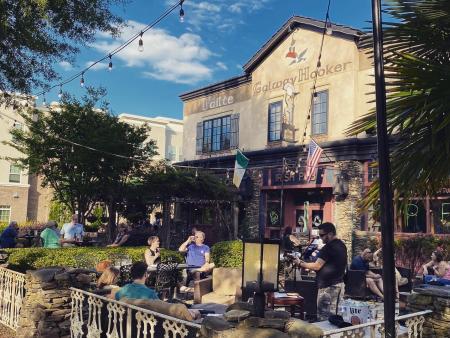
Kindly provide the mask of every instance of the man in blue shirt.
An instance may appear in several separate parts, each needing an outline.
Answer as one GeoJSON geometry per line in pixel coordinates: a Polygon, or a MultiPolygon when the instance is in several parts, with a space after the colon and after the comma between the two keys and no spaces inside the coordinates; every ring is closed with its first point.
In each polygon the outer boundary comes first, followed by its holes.
{"type": "Polygon", "coordinates": [[[145,283],[147,276],[147,271],[148,267],[146,263],[142,262],[135,262],[132,266],[130,270],[130,274],[133,282],[124,286],[118,291],[116,292],[115,297],[116,300],[120,300],[121,298],[136,299],[144,299],[157,300],[159,299],[156,292],[152,289],[147,287],[145,283]]]}
{"type": "Polygon", "coordinates": [[[76,242],[82,241],[84,233],[83,225],[78,222],[78,215],[74,214],[70,223],[65,223],[62,227],[60,234],[61,237],[60,242],[63,247],[70,247],[75,246],[76,242]]]}
{"type": "Polygon", "coordinates": [[[179,248],[179,252],[186,253],[186,264],[198,267],[197,269],[193,270],[188,270],[188,277],[186,281],[186,286],[189,286],[189,282],[193,279],[198,280],[205,277],[206,273],[211,270],[210,257],[210,248],[204,244],[205,238],[204,232],[200,231],[195,231],[194,236],[190,236],[185,242],[181,244],[179,248]]]}
{"type": "Polygon", "coordinates": [[[366,272],[366,284],[369,289],[376,295],[382,299],[384,298],[383,291],[383,285],[382,276],[373,272],[369,270],[369,264],[373,259],[373,254],[370,249],[365,249],[360,255],[355,257],[352,261],[350,268],[352,270],[361,270],[366,272]]]}
{"type": "Polygon", "coordinates": [[[6,229],[5,227],[5,229],[0,236],[0,247],[3,248],[14,248],[16,244],[16,239],[18,235],[18,225],[16,221],[12,221],[6,229]]]}

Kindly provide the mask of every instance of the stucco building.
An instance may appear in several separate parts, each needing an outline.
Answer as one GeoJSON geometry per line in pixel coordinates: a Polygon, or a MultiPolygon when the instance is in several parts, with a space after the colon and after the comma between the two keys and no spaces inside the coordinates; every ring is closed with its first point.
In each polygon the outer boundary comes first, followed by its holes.
{"type": "Polygon", "coordinates": [[[148,134],[148,140],[155,140],[156,142],[157,150],[159,154],[154,157],[156,159],[164,159],[170,162],[178,162],[182,160],[183,156],[182,152],[183,134],[183,121],[176,119],[164,117],[148,117],[124,113],[119,115],[119,120],[133,125],[140,126],[145,124],[149,126],[150,130],[148,134]]]}
{"type": "MultiPolygon", "coordinates": [[[[373,66],[369,57],[359,43],[364,34],[357,29],[333,24],[331,34],[322,34],[325,22],[296,16],[288,20],[255,54],[243,67],[244,74],[212,85],[185,93],[180,96],[184,104],[184,137],[183,154],[187,164],[200,167],[234,168],[235,149],[240,148],[250,160],[248,174],[241,186],[240,221],[247,224],[250,235],[255,237],[261,232],[267,237],[279,238],[285,226],[307,234],[322,222],[331,221],[337,225],[338,234],[351,247],[352,229],[377,230],[377,223],[366,213],[362,214],[358,211],[359,203],[378,172],[369,164],[376,159],[376,137],[366,133],[353,137],[346,136],[345,131],[351,123],[374,108],[373,66]],[[305,180],[306,148],[312,138],[324,150],[311,180],[305,180]]],[[[437,230],[429,215],[423,219],[411,218],[405,222],[398,220],[397,231],[412,231],[411,222],[419,222],[424,232],[437,230]]]]}

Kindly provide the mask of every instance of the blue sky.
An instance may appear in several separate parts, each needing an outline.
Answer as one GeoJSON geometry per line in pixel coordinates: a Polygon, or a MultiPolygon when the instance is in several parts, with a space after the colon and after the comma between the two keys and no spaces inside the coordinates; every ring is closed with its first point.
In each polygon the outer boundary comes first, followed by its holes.
{"type": "MultiPolygon", "coordinates": [[[[177,10],[154,29],[147,32],[143,35],[144,52],[137,51],[137,42],[129,46],[113,58],[113,72],[107,72],[107,62],[85,73],[85,85],[104,86],[108,92],[107,99],[114,114],[129,113],[147,116],[165,116],[175,118],[182,118],[182,103],[178,95],[184,92],[235,76],[242,74],[242,66],[281,26],[292,14],[306,16],[323,20],[328,0],[186,0],[184,5],[185,15],[185,23],[179,23],[177,10]]],[[[95,42],[76,56],[76,61],[73,66],[63,63],[55,66],[64,79],[84,68],[88,63],[107,55],[109,51],[157,17],[176,0],[149,1],[145,0],[132,0],[124,7],[113,10],[126,20],[128,25],[123,31],[121,37],[115,40],[106,35],[99,34],[95,42]]],[[[330,14],[332,22],[348,25],[357,28],[367,28],[371,15],[371,0],[332,0],[330,14]]],[[[83,91],[77,80],[62,89],[76,95],[82,95],[83,91]]],[[[47,101],[57,100],[57,88],[46,95],[47,101]]]]}

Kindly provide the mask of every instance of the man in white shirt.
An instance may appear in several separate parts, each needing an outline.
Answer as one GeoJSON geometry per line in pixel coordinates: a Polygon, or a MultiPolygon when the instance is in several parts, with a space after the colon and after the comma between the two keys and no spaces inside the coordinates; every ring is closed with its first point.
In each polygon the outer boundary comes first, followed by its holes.
{"type": "Polygon", "coordinates": [[[84,233],[83,225],[78,223],[78,215],[74,214],[70,223],[65,223],[62,228],[60,232],[61,237],[60,242],[63,247],[70,247],[75,246],[75,243],[82,240],[84,233]]]}

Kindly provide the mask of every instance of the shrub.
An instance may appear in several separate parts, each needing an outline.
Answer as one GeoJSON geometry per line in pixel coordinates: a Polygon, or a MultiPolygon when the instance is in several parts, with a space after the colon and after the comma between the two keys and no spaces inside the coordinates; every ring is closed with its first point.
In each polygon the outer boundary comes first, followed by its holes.
{"type": "MultiPolygon", "coordinates": [[[[10,268],[17,271],[24,272],[30,269],[36,269],[53,266],[79,267],[90,268],[94,268],[97,263],[103,260],[109,259],[119,255],[126,255],[130,257],[133,262],[143,260],[146,247],[127,247],[109,248],[87,247],[76,247],[72,248],[49,249],[43,248],[29,248],[5,249],[10,255],[8,261],[10,268]]],[[[165,260],[171,257],[176,261],[181,263],[185,260],[180,253],[171,250],[161,249],[161,259],[165,260]]]]}
{"type": "Polygon", "coordinates": [[[217,267],[236,267],[240,268],[242,265],[243,245],[242,241],[236,240],[234,241],[229,241],[219,242],[213,245],[211,249],[211,256],[213,261],[217,267]]]}

